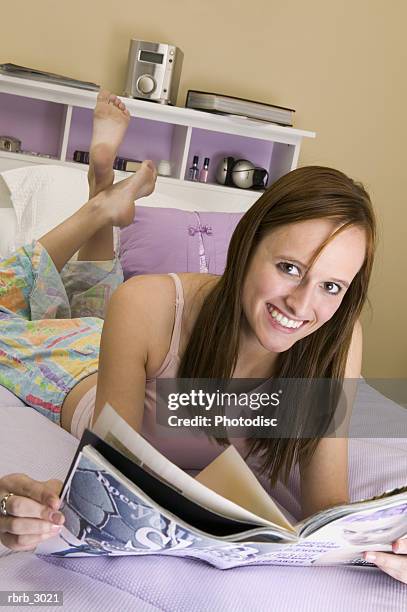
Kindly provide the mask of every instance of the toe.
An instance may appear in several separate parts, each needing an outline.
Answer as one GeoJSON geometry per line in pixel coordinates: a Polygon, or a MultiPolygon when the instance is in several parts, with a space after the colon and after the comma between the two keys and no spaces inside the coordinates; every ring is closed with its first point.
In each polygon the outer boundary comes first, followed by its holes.
{"type": "Polygon", "coordinates": [[[145,166],[149,167],[151,169],[149,170],[155,171],[155,165],[153,161],[151,160],[145,160],[144,162],[145,166]]]}
{"type": "Polygon", "coordinates": [[[97,98],[98,101],[108,102],[109,101],[110,93],[108,90],[104,89],[100,89],[97,98]]]}
{"type": "Polygon", "coordinates": [[[110,94],[109,99],[109,103],[117,107],[119,107],[120,102],[121,102],[119,98],[114,94],[110,94]]]}
{"type": "Polygon", "coordinates": [[[116,95],[115,98],[113,101],[114,106],[116,106],[119,110],[123,110],[124,109],[124,105],[120,99],[116,95]]]}

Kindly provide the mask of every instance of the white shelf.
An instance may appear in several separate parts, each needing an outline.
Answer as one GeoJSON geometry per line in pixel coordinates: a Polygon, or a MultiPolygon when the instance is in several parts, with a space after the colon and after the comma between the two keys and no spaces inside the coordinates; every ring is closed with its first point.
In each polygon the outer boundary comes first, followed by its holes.
{"type": "MultiPolygon", "coordinates": [[[[184,125],[192,127],[265,140],[290,144],[295,144],[305,137],[315,139],[316,133],[243,118],[224,116],[185,108],[159,104],[152,102],[127,98],[120,96],[125,102],[131,116],[178,125],[184,125]]],[[[16,95],[84,108],[94,109],[97,93],[96,92],[9,76],[0,74],[0,92],[16,95]]]]}
{"type": "MultiPolygon", "coordinates": [[[[256,190],[247,190],[221,185],[183,180],[171,177],[161,176],[157,176],[157,182],[162,185],[169,185],[177,187],[183,186],[187,189],[203,191],[207,193],[209,191],[221,194],[236,195],[234,196],[245,197],[250,200],[261,195],[262,191],[256,190]]],[[[0,151],[0,159],[13,161],[18,164],[10,164],[14,167],[21,167],[25,165],[40,164],[60,165],[82,170],[87,173],[89,166],[81,163],[65,161],[63,162],[59,159],[25,154],[0,151]]],[[[134,173],[116,170],[115,171],[116,176],[121,180],[130,176],[134,173]]]]}
{"type": "Polygon", "coordinates": [[[0,151],[0,158],[7,160],[17,161],[19,166],[23,166],[27,164],[54,164],[65,165],[70,163],[68,162],[61,162],[60,158],[52,157],[51,158],[47,157],[27,154],[10,152],[4,151],[0,151]]]}

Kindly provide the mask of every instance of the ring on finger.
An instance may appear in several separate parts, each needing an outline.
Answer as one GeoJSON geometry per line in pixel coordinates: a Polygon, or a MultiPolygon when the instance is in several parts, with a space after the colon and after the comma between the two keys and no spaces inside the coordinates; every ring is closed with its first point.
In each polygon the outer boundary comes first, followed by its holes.
{"type": "Polygon", "coordinates": [[[7,511],[6,504],[9,498],[14,495],[13,493],[9,492],[0,500],[0,515],[5,516],[10,516],[8,512],[7,511]]]}

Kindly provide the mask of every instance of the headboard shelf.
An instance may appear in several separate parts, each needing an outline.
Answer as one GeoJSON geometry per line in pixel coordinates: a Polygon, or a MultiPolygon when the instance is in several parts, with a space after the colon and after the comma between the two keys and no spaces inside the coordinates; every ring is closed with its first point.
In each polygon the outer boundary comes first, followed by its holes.
{"type": "MultiPolygon", "coordinates": [[[[242,205],[249,207],[259,196],[261,192],[220,186],[216,182],[216,169],[221,159],[227,156],[249,160],[269,171],[269,185],[280,176],[297,167],[302,138],[315,138],[316,133],[243,118],[217,115],[185,108],[162,105],[151,102],[122,97],[131,115],[129,128],[118,154],[122,157],[133,159],[152,159],[157,163],[163,159],[171,162],[171,179],[161,180],[162,187],[188,189],[192,198],[194,193],[205,193],[208,198],[214,198],[213,209],[218,209],[216,198],[223,198],[240,209],[242,205]],[[200,184],[188,182],[188,171],[194,155],[199,155],[201,168],[204,157],[210,158],[208,183],[200,184]]],[[[96,92],[4,75],[0,75],[0,136],[10,136],[21,140],[23,151],[51,156],[50,158],[32,154],[13,153],[0,151],[0,171],[31,164],[67,164],[86,169],[84,165],[73,162],[74,150],[88,150],[91,137],[92,123],[92,110],[95,106],[96,92]]]]}

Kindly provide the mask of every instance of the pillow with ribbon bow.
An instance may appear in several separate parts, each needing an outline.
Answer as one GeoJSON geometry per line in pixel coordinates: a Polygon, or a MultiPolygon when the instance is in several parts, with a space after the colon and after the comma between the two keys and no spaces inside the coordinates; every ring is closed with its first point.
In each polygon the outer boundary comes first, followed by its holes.
{"type": "Polygon", "coordinates": [[[135,275],[157,273],[208,272],[214,274],[222,274],[225,266],[228,246],[233,232],[243,213],[207,212],[186,211],[174,208],[161,208],[137,206],[134,220],[131,225],[121,230],[119,254],[124,273],[124,278],[127,279],[135,275]]]}

